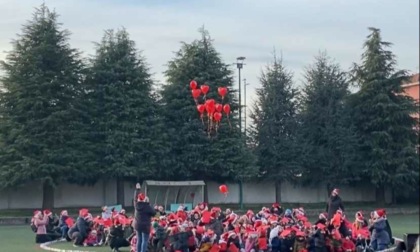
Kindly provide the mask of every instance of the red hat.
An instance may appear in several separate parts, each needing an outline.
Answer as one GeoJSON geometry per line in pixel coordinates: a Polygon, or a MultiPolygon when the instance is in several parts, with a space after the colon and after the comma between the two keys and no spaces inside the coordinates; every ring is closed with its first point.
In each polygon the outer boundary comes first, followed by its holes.
{"type": "Polygon", "coordinates": [[[238,218],[239,217],[235,214],[233,213],[229,215],[228,222],[231,223],[235,222],[238,218]]]}
{"type": "Polygon", "coordinates": [[[256,220],[254,224],[254,228],[257,228],[261,226],[262,225],[262,221],[260,220],[256,220]]]}
{"type": "Polygon", "coordinates": [[[227,241],[229,237],[227,236],[229,235],[228,232],[226,232],[222,234],[221,237],[224,241],[227,241]]]}
{"type": "Polygon", "coordinates": [[[320,213],[319,218],[320,219],[327,219],[328,215],[328,213],[324,212],[325,213],[320,213]]]}
{"type": "Polygon", "coordinates": [[[254,231],[254,229],[252,225],[248,225],[245,227],[245,231],[248,233],[254,231]]]}
{"type": "Polygon", "coordinates": [[[356,221],[360,222],[364,222],[364,217],[362,211],[358,211],[358,213],[357,211],[355,215],[356,221]]]}
{"type": "Polygon", "coordinates": [[[316,225],[317,229],[321,229],[322,230],[326,228],[326,226],[324,224],[320,223],[319,223],[316,225]]]}
{"type": "Polygon", "coordinates": [[[272,206],[274,208],[280,208],[280,204],[278,203],[273,203],[272,206]]]}
{"type": "Polygon", "coordinates": [[[141,193],[139,195],[138,193],[137,200],[140,201],[144,201],[146,197],[145,194],[141,193]]]}
{"type": "Polygon", "coordinates": [[[289,235],[290,235],[292,230],[288,229],[286,229],[282,231],[280,235],[280,237],[284,238],[285,237],[289,235]]]}
{"type": "Polygon", "coordinates": [[[221,212],[221,208],[217,207],[212,207],[211,210],[211,212],[221,212]]]}
{"type": "Polygon", "coordinates": [[[79,216],[83,217],[87,217],[89,212],[88,209],[84,208],[82,209],[80,209],[79,212],[79,216]]]}
{"type": "Polygon", "coordinates": [[[209,224],[212,218],[211,213],[208,211],[203,211],[202,217],[201,218],[201,222],[205,224],[209,224]]]}
{"type": "Polygon", "coordinates": [[[297,231],[296,234],[296,236],[304,237],[305,235],[305,233],[301,231],[297,231]]]}
{"type": "Polygon", "coordinates": [[[196,229],[196,233],[199,234],[204,234],[205,230],[203,226],[197,226],[196,229]]]}
{"type": "Polygon", "coordinates": [[[228,234],[228,238],[229,238],[236,235],[237,234],[233,231],[229,231],[228,234]]]}
{"type": "Polygon", "coordinates": [[[381,218],[385,216],[385,210],[383,209],[380,209],[376,210],[374,214],[376,218],[381,218]]]}
{"type": "Polygon", "coordinates": [[[271,224],[274,224],[278,222],[278,218],[274,215],[272,216],[270,216],[269,221],[271,224]]]}

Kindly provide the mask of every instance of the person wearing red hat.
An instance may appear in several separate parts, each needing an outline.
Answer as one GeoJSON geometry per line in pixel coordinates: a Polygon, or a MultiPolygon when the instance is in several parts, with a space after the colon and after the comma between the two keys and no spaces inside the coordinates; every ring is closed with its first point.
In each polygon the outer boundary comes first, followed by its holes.
{"type": "Polygon", "coordinates": [[[58,228],[59,222],[58,216],[55,216],[49,209],[45,209],[47,210],[44,210],[44,215],[48,216],[48,222],[46,226],[47,234],[49,237],[50,235],[51,240],[55,240],[61,237],[61,234],[59,226],[58,228]]]}
{"type": "Polygon", "coordinates": [[[137,252],[147,252],[148,243],[151,229],[151,221],[152,217],[156,215],[155,210],[150,206],[148,197],[142,193],[137,194],[137,201],[135,205],[135,222],[134,226],[136,231],[137,237],[137,252]]]}
{"type": "Polygon", "coordinates": [[[273,204],[272,205],[272,206],[270,210],[271,214],[274,214],[279,216],[280,215],[283,213],[283,209],[279,203],[275,203],[273,204]]]}
{"type": "Polygon", "coordinates": [[[87,229],[88,231],[89,223],[89,219],[91,216],[88,211],[87,209],[81,209],[79,212],[79,216],[77,220],[75,225],[69,229],[68,235],[73,242],[73,247],[78,247],[83,246],[83,241],[87,238],[88,234],[87,229]]]}
{"type": "Polygon", "coordinates": [[[389,246],[391,242],[391,238],[386,230],[387,226],[386,223],[385,212],[383,209],[379,209],[373,212],[373,223],[371,227],[372,232],[371,237],[371,241],[370,243],[372,248],[376,251],[380,251],[385,249],[389,246]]]}
{"type": "Polygon", "coordinates": [[[241,243],[239,237],[235,231],[229,231],[227,237],[227,247],[229,250],[230,251],[239,251],[239,250],[241,247],[241,243]]]}
{"type": "Polygon", "coordinates": [[[328,213],[328,220],[331,220],[338,210],[344,211],[345,210],[343,205],[341,197],[339,195],[339,189],[335,188],[331,193],[331,197],[330,195],[326,208],[326,212],[328,213]]]}
{"type": "Polygon", "coordinates": [[[46,226],[48,223],[48,215],[43,214],[41,211],[36,211],[34,217],[34,224],[36,228],[36,237],[35,239],[36,243],[44,243],[50,241],[51,241],[51,239],[47,234],[46,226]]]}
{"type": "Polygon", "coordinates": [[[130,246],[130,242],[126,239],[125,240],[124,235],[123,224],[120,219],[116,218],[113,224],[110,229],[110,237],[109,244],[112,251],[113,252],[119,252],[119,248],[123,247],[127,247],[130,246]]]}

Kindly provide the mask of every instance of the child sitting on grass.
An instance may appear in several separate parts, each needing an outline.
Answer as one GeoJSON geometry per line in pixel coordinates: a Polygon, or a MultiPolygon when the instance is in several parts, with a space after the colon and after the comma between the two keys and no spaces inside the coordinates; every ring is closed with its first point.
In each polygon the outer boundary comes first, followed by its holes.
{"type": "Polygon", "coordinates": [[[92,230],[88,235],[88,236],[84,241],[83,245],[86,247],[87,246],[91,247],[92,246],[98,246],[98,239],[97,232],[96,230],[92,230]]]}

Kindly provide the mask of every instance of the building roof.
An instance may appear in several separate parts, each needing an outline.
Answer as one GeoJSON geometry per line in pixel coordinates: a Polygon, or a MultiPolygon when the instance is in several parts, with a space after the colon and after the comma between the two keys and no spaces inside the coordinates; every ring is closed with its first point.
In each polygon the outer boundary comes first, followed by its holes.
{"type": "Polygon", "coordinates": [[[405,87],[413,86],[418,85],[419,85],[420,74],[418,73],[413,75],[412,75],[409,80],[410,81],[404,82],[403,82],[402,86],[405,87]]]}
{"type": "Polygon", "coordinates": [[[146,185],[155,186],[204,186],[206,182],[202,181],[157,181],[147,180],[145,181],[144,181],[146,185]]]}

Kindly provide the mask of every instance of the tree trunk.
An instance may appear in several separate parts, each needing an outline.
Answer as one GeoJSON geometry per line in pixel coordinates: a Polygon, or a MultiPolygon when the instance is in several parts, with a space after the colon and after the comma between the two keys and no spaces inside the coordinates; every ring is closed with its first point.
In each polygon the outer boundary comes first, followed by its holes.
{"type": "Polygon", "coordinates": [[[386,202],[385,201],[385,187],[382,185],[376,188],[376,202],[382,207],[384,207],[386,202]]]}
{"type": "Polygon", "coordinates": [[[50,209],[51,211],[54,207],[54,188],[50,182],[48,181],[44,181],[43,186],[43,198],[42,207],[45,211],[45,209],[50,209]]]}
{"type": "Polygon", "coordinates": [[[280,181],[276,181],[275,184],[275,188],[276,202],[278,203],[282,202],[281,187],[281,183],[280,181]]]}
{"type": "Polygon", "coordinates": [[[117,178],[117,204],[119,204],[123,206],[123,207],[125,206],[124,187],[124,180],[120,178],[117,178]]]}
{"type": "Polygon", "coordinates": [[[397,199],[395,189],[392,189],[392,203],[393,205],[397,204],[397,199]]]}

